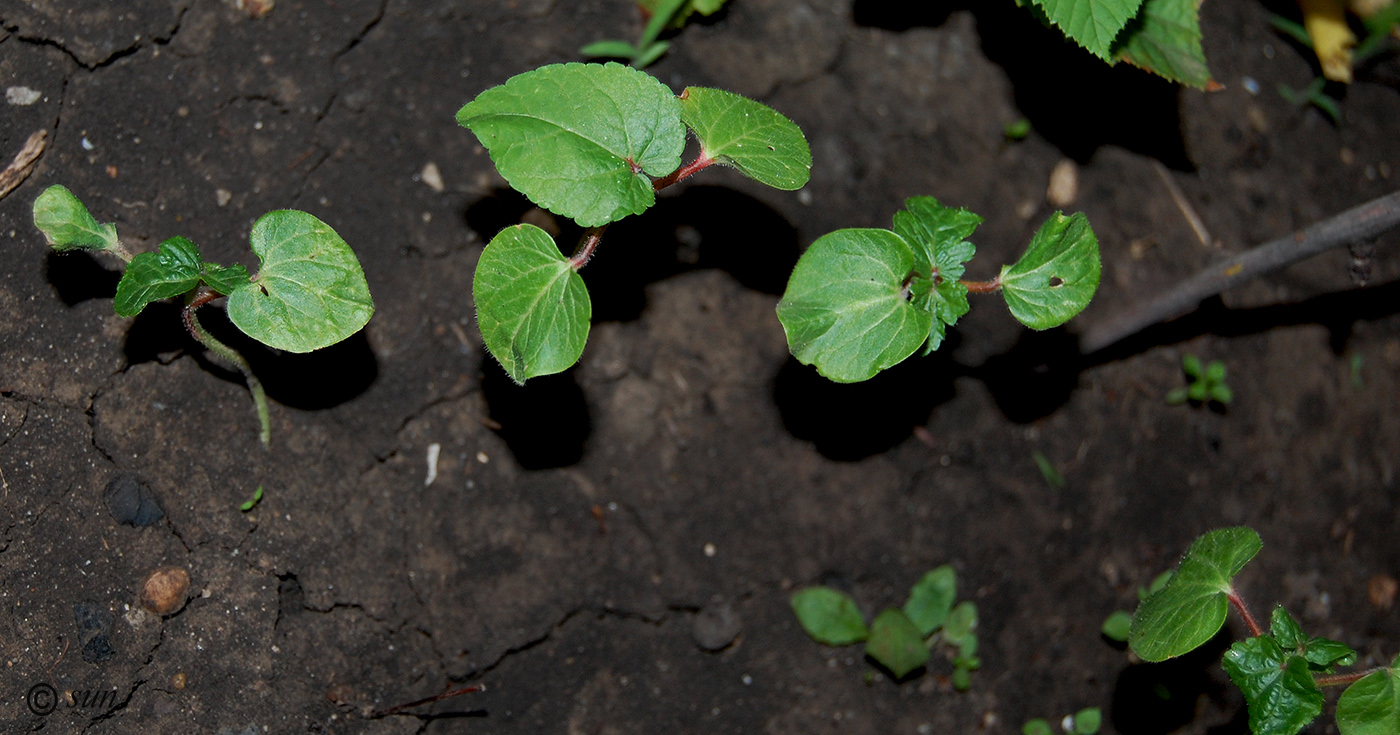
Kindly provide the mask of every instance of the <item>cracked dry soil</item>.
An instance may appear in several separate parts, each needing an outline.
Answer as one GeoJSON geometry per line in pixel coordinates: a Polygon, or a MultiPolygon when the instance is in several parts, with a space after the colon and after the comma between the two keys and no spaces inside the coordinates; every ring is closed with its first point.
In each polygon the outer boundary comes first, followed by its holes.
{"type": "Polygon", "coordinates": [[[1044,182],[1062,156],[1080,164],[1079,202],[1101,236],[1104,284],[1080,323],[1103,317],[1219,258],[1392,190],[1400,163],[1395,57],[1374,62],[1347,93],[1343,125],[1288,105],[1271,90],[1311,79],[1310,61],[1268,29],[1264,4],[1206,2],[1205,41],[1221,93],[1180,92],[1131,69],[1104,69],[1038,27],[1009,3],[934,3],[913,10],[871,0],[735,0],[721,16],[685,29],[654,73],[673,88],[709,84],[757,97],[794,118],[811,140],[816,166],[805,192],[775,193],[721,170],[667,194],[649,214],[615,226],[584,276],[594,291],[596,324],[581,366],[515,389],[484,353],[472,317],[470,274],[486,239],[529,213],[452,114],[481,90],[543,63],[570,60],[585,41],[634,34],[637,20],[627,0],[283,0],[257,20],[218,0],[0,1],[0,81],[41,95],[3,108],[0,153],[7,161],[36,129],[50,134],[35,173],[0,204],[0,728],[6,732],[409,733],[1016,733],[1024,720],[1104,706],[1107,733],[1245,733],[1245,710],[1215,662],[1224,644],[1167,666],[1138,665],[1099,637],[1099,623],[1208,528],[1249,523],[1267,543],[1240,583],[1258,610],[1287,603],[1314,633],[1349,641],[1373,662],[1400,651],[1400,613],[1367,585],[1399,574],[1400,340],[1393,233],[1380,239],[1369,288],[1352,286],[1346,253],[1332,253],[1229,294],[1197,315],[1090,359],[1077,357],[1072,330],[1026,334],[994,299],[979,299],[942,349],[861,386],[831,386],[789,358],[772,308],[800,248],[836,227],[885,226],[903,198],[927,193],[986,216],[969,276],[986,277],[1014,256],[1047,212],[1044,182]],[[334,226],[361,256],[379,311],[363,334],[314,356],[277,355],[242,341],[273,398],[273,449],[261,449],[245,388],[182,336],[174,307],[153,307],[134,321],[113,316],[114,263],[47,253],[28,208],[53,183],[67,184],[138,251],[183,233],[217,262],[252,264],[245,237],[256,216],[275,208],[304,208],[334,226]],[[967,694],[950,691],[946,661],[900,685],[875,677],[857,649],[820,648],[797,627],[786,602],[794,587],[822,582],[849,589],[869,615],[891,604],[929,567],[954,563],[964,596],[980,604],[983,666],[967,694]],[[1184,351],[1226,361],[1237,400],[1225,413],[1165,405],[1184,351]],[[144,529],[116,523],[102,492],[116,477],[137,477],[157,496],[166,516],[144,529]],[[141,580],[165,564],[189,569],[190,602],[162,620],[136,606],[141,580]],[[372,720],[365,715],[477,681],[489,690],[372,720]],[[29,711],[25,694],[41,682],[80,698],[42,718],[29,711]],[[1203,245],[1173,201],[1153,161],[1161,161],[1211,234],[1203,245]],[[1001,126],[1025,114],[1036,131],[1023,143],[1004,142],[1001,126]],[[1031,458],[1039,450],[1068,480],[1049,488],[1031,458]],[[440,447],[435,482],[426,486],[428,446],[440,447]],[[251,513],[237,509],[259,484],[267,496],[251,513]],[[441,170],[441,192],[420,175],[430,161],[441,170]]]}

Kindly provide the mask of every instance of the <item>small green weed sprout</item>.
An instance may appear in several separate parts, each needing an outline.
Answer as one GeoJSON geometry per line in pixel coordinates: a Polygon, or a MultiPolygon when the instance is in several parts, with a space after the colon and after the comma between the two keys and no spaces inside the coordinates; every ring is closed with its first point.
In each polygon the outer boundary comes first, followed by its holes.
{"type": "Polygon", "coordinates": [[[1182,357],[1182,367],[1189,385],[1172,389],[1166,396],[1166,401],[1173,406],[1190,402],[1197,405],[1212,403],[1227,407],[1233,400],[1233,392],[1225,382],[1227,372],[1224,363],[1218,359],[1204,365],[1197,355],[1187,354],[1182,357]]]}
{"type": "Polygon", "coordinates": [[[1307,635],[1282,605],[1274,607],[1267,631],[1258,623],[1235,588],[1232,581],[1263,546],[1259,536],[1251,528],[1239,527],[1214,530],[1195,540],[1171,578],[1141,604],[1132,619],[1128,645],[1143,661],[1158,662],[1188,653],[1209,641],[1223,626],[1230,606],[1236,609],[1252,636],[1236,643],[1225,653],[1223,666],[1231,679],[1242,690],[1248,707],[1250,730],[1256,735],[1297,735],[1322,712],[1324,701],[1323,686],[1348,686],[1336,705],[1336,722],[1341,735],[1380,735],[1400,732],[1400,657],[1389,666],[1346,674],[1334,674],[1335,667],[1350,667],[1358,661],[1356,651],[1337,641],[1307,635]]]}
{"type": "Polygon", "coordinates": [[[579,50],[582,55],[591,59],[626,59],[631,67],[642,69],[652,64],[669,49],[669,41],[658,40],[664,31],[679,31],[695,12],[705,16],[713,15],[725,4],[726,0],[637,0],[637,7],[647,22],[635,43],[619,40],[605,40],[591,43],[579,50]]]}
{"type": "Polygon", "coordinates": [[[979,669],[976,605],[969,601],[956,603],[956,578],[952,566],[944,565],[930,571],[912,589],[904,607],[885,609],[867,627],[853,599],[840,591],[824,586],[804,588],[793,595],[791,605],[805,631],[814,639],[826,645],[841,646],[866,642],[865,653],[899,680],[928,663],[932,649],[941,647],[953,662],[952,684],[962,692],[970,686],[971,672],[979,669]]]}
{"type": "MultiPolygon", "coordinates": [[[[1073,735],[1096,735],[1102,725],[1102,715],[1099,707],[1091,707],[1082,709],[1074,714],[1065,716],[1060,722],[1061,728],[1064,732],[1073,735]]],[[[1049,722],[1041,718],[1036,718],[1026,722],[1021,729],[1022,735],[1052,735],[1054,731],[1049,722]]]]}
{"type": "Polygon", "coordinates": [[[270,347],[301,354],[338,343],[363,328],[375,310],[361,266],[350,247],[327,225],[308,213],[284,209],[265,214],[254,224],[250,236],[252,250],[261,262],[261,271],[251,276],[243,265],[223,266],[203,260],[198,245],[179,235],[163,241],[156,251],[133,255],[120,243],[114,224],[99,224],[75,195],[60,184],[43,191],[33,204],[33,221],[55,251],[85,250],[115,254],[125,263],[125,271],[117,286],[113,307],[119,316],[134,317],[152,302],[180,296],[184,301],[183,322],[189,333],[209,351],[237,368],[243,375],[253,397],[260,424],[260,440],[266,448],[270,440],[270,422],[264,390],[243,355],[210,335],[199,322],[196,309],[225,296],[229,320],[244,333],[270,347]]]}

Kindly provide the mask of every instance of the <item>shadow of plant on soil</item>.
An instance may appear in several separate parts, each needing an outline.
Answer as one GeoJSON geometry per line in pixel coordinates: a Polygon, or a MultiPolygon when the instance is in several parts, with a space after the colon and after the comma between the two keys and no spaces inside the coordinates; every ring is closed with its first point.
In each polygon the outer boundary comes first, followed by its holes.
{"type": "MultiPolygon", "coordinates": [[[[797,230],[780,214],[755,198],[725,187],[691,185],[676,195],[662,198],[642,216],[625,218],[610,227],[595,257],[580,273],[589,287],[594,322],[637,320],[646,306],[645,286],[680,274],[703,269],[724,269],[746,288],[774,295],[780,295],[799,253],[797,230]]],[[[527,470],[569,466],[580,460],[592,428],[587,405],[571,369],[556,375],[533,378],[524,386],[516,386],[493,359],[483,359],[483,392],[492,419],[502,427],[497,430],[520,464],[527,470]]],[[[465,212],[466,223],[486,242],[504,228],[539,214],[525,197],[512,190],[499,189],[470,205],[465,212]]],[[[554,236],[561,249],[571,249],[584,232],[568,219],[554,218],[559,234],[554,236]]]]}
{"type": "Polygon", "coordinates": [[[1031,122],[1033,130],[1069,157],[1085,164],[1101,146],[1115,145],[1156,159],[1175,170],[1190,171],[1195,168],[1188,156],[1180,129],[1178,88],[1165,80],[1121,62],[1111,67],[1066,39],[1058,30],[1044,27],[1028,10],[1009,2],[938,2],[926,4],[887,3],[880,0],[855,0],[852,11],[856,24],[899,32],[918,27],[941,27],[955,11],[970,10],[976,18],[983,54],[1004,70],[1013,86],[1016,106],[1031,122]]]}
{"type": "Polygon", "coordinates": [[[57,252],[49,250],[45,262],[45,276],[64,305],[71,307],[91,299],[113,297],[122,275],[120,271],[108,269],[89,252],[83,251],[57,252]]]}
{"type": "Polygon", "coordinates": [[[1203,694],[1219,709],[1234,709],[1236,715],[1226,724],[1210,728],[1209,735],[1246,735],[1248,731],[1247,713],[1241,698],[1224,683],[1219,661],[1232,641],[1227,627],[1201,647],[1183,656],[1160,663],[1137,663],[1123,669],[1115,684],[1109,716],[1116,731],[1125,735],[1164,735],[1190,724],[1197,716],[1198,702],[1203,694]],[[1217,671],[1220,678],[1212,678],[1217,671]]]}

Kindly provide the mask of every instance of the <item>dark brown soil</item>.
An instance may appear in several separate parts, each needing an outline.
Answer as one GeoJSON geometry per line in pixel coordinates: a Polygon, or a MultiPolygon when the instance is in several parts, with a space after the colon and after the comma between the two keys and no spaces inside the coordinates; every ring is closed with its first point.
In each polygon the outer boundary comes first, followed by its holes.
{"type": "Polygon", "coordinates": [[[1058,40],[1009,2],[917,3],[744,0],[683,32],[653,73],[673,88],[709,84],[756,97],[789,115],[807,132],[816,162],[805,192],[776,193],[722,170],[668,192],[652,212],[614,227],[587,271],[597,317],[581,366],[517,389],[483,353],[470,299],[472,269],[486,239],[527,212],[453,113],[481,90],[542,64],[573,59],[585,41],[634,35],[639,23],[627,0],[283,0],[257,21],[217,0],[58,3],[0,0],[0,82],[41,92],[35,104],[3,106],[0,155],[6,162],[36,129],[50,134],[36,173],[0,203],[0,722],[5,732],[406,733],[1017,733],[1025,720],[1102,706],[1110,733],[1245,733],[1245,710],[1217,664],[1225,635],[1203,653],[1162,667],[1137,664],[1099,636],[1099,624],[1207,529],[1248,523],[1267,545],[1240,580],[1258,615],[1283,602],[1315,633],[1349,641],[1372,663],[1400,652],[1400,612],[1367,599],[1374,576],[1400,576],[1400,289],[1393,234],[1380,238],[1370,288],[1355,288],[1344,251],[1293,267],[1096,357],[1079,357],[1074,333],[1210,262],[1393,190],[1400,165],[1400,66],[1392,55],[1366,67],[1345,95],[1341,125],[1282,100],[1276,85],[1306,86],[1312,61],[1269,29],[1266,7],[1251,1],[1204,4],[1205,47],[1223,92],[1180,91],[1131,68],[1108,69],[1058,40]],[[836,227],[885,226],[905,197],[927,194],[985,215],[971,277],[991,277],[1051,211],[1043,196],[1050,170],[1065,156],[1079,163],[1079,202],[1100,236],[1105,273],[1098,297],[1072,329],[1031,335],[993,297],[979,298],[944,348],[859,386],[833,386],[790,358],[773,307],[800,248],[836,227]],[[28,212],[40,190],[65,183],[137,250],[183,233],[219,262],[254,265],[245,243],[252,221],[268,209],[304,208],[334,226],[361,256],[379,311],[363,334],[316,356],[277,355],[241,340],[273,397],[273,448],[263,451],[243,382],[195,349],[169,306],[127,321],[111,313],[117,265],[84,255],[50,255],[28,212]],[[899,684],[877,674],[858,648],[822,648],[800,630],[787,604],[794,588],[823,582],[849,590],[868,614],[898,603],[923,572],[946,562],[981,609],[982,666],[967,694],[951,691],[945,661],[899,684]],[[1225,411],[1166,405],[1184,352],[1225,361],[1237,400],[1225,411]],[[190,602],[162,620],[137,606],[148,573],[173,564],[191,573],[190,602]],[[117,479],[144,483],[166,515],[148,528],[118,524],[103,493],[117,479]],[[365,714],[480,681],[489,690],[375,720],[365,714]],[[44,718],[30,713],[24,695],[41,682],[78,697],[44,718]],[[1153,160],[1183,191],[1211,235],[1203,245],[1173,201],[1153,160]],[[717,624],[739,622],[737,639],[718,653],[701,649],[717,624]],[[1029,140],[1006,143],[1002,126],[1024,115],[1034,124],[1029,140]],[[1036,469],[1038,451],[1068,480],[1054,490],[1036,469]],[[431,161],[447,185],[436,192],[419,175],[431,161]],[[435,482],[425,486],[429,446],[441,447],[435,482]],[[238,510],[259,484],[267,495],[252,513],[238,510]]]}

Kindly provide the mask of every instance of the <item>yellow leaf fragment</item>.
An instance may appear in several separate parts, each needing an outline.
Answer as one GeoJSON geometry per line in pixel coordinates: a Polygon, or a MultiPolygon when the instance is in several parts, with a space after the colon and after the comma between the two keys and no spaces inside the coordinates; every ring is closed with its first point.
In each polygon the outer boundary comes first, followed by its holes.
{"type": "Polygon", "coordinates": [[[1304,25],[1319,60],[1324,77],[1330,80],[1348,83],[1352,82],[1352,48],[1356,45],[1357,39],[1348,26],[1345,17],[1346,5],[1344,0],[1297,0],[1304,18],[1304,25]]]}

